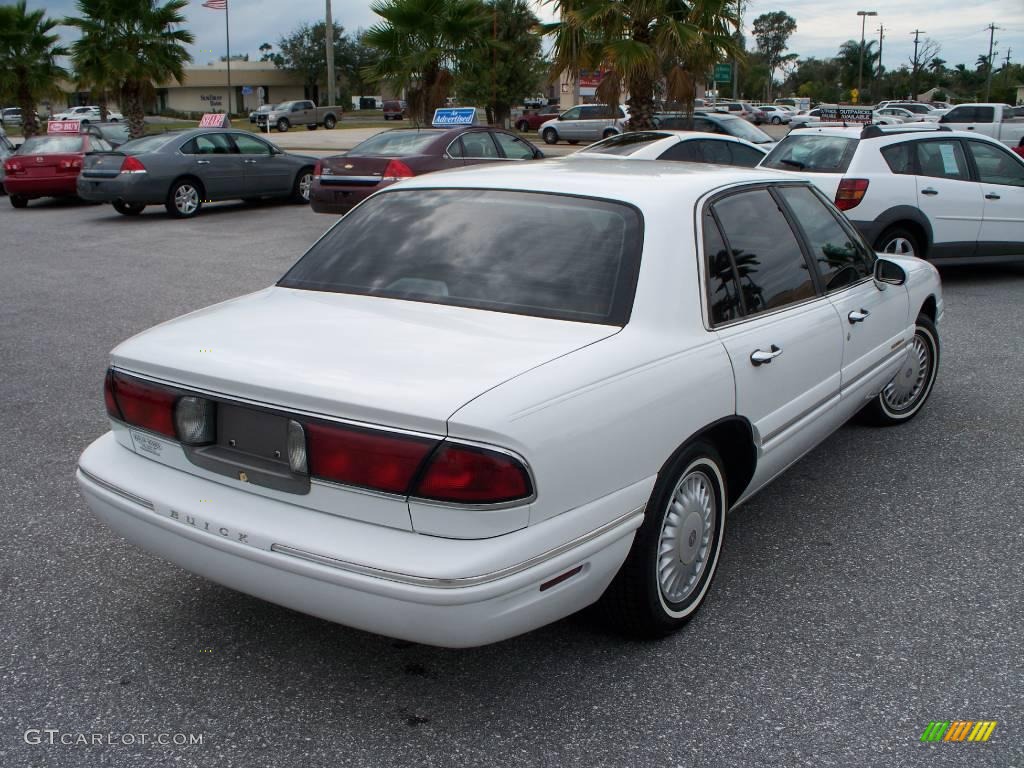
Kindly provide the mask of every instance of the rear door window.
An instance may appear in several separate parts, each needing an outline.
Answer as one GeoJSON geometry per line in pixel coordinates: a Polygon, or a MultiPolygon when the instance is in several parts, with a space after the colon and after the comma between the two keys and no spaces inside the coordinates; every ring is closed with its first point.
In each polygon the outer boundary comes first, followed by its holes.
{"type": "Polygon", "coordinates": [[[781,208],[768,190],[763,188],[731,194],[714,202],[712,209],[722,228],[722,232],[736,268],[747,313],[752,314],[777,309],[815,297],[816,289],[799,241],[781,208]]]}
{"type": "Polygon", "coordinates": [[[461,137],[462,145],[465,159],[499,159],[500,157],[498,150],[489,132],[483,131],[477,131],[464,134],[461,137]]]}
{"type": "Polygon", "coordinates": [[[712,325],[738,320],[742,315],[742,301],[733,262],[712,212],[708,209],[704,216],[704,250],[708,284],[707,292],[712,325]]]}
{"type": "Polygon", "coordinates": [[[629,321],[642,253],[643,223],[640,213],[631,206],[615,201],[534,192],[448,189],[396,190],[376,194],[346,215],[303,256],[278,284],[283,287],[441,304],[540,317],[620,326],[629,321]]]}

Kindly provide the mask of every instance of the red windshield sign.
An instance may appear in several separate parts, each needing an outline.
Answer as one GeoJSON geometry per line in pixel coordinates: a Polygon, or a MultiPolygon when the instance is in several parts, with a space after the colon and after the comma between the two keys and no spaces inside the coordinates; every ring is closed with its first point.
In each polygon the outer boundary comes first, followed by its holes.
{"type": "Polygon", "coordinates": [[[61,121],[49,120],[47,126],[47,134],[78,134],[80,131],[80,121],[76,120],[67,120],[61,121]]]}
{"type": "Polygon", "coordinates": [[[199,126],[204,128],[215,127],[228,127],[225,123],[226,114],[222,113],[207,113],[202,116],[199,126]]]}

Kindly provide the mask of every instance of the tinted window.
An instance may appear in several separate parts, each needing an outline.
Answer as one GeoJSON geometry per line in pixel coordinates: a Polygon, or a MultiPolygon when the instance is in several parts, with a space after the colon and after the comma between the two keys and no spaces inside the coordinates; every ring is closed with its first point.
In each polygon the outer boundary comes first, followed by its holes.
{"type": "Polygon", "coordinates": [[[732,164],[743,167],[756,167],[765,156],[763,152],[741,144],[735,143],[730,143],[730,148],[732,155],[732,164]]]}
{"type": "Polygon", "coordinates": [[[394,298],[559,319],[617,325],[626,324],[631,310],[642,248],[642,219],[636,210],[622,203],[531,192],[417,189],[382,193],[364,202],[339,221],[278,283],[285,287],[394,298]]]}
{"type": "Polygon", "coordinates": [[[737,319],[742,315],[741,300],[731,259],[713,215],[708,211],[704,217],[704,249],[708,278],[708,299],[712,325],[737,319]]]}
{"type": "Polygon", "coordinates": [[[232,134],[239,153],[246,155],[259,155],[268,156],[272,153],[270,146],[261,140],[255,138],[248,134],[232,134]]]}
{"type": "Polygon", "coordinates": [[[1024,186],[1024,164],[1011,153],[997,146],[978,141],[968,141],[968,145],[978,170],[979,180],[985,183],[1015,186],[1024,186]]]}
{"type": "Polygon", "coordinates": [[[734,194],[715,202],[713,208],[720,222],[737,268],[746,309],[749,314],[778,308],[815,296],[815,287],[798,241],[782,211],[767,190],[761,189],[734,194]]]}
{"type": "Polygon", "coordinates": [[[462,145],[461,138],[457,138],[448,146],[447,151],[448,155],[453,158],[463,158],[465,155],[462,145]]]}
{"type": "Polygon", "coordinates": [[[560,116],[565,120],[575,120],[580,119],[582,112],[583,107],[575,107],[568,110],[560,116]]]}
{"type": "Polygon", "coordinates": [[[693,130],[702,132],[717,133],[723,132],[721,128],[715,123],[707,119],[695,118],[693,122],[693,130]]]}
{"type": "Polygon", "coordinates": [[[480,131],[463,134],[461,138],[465,158],[484,159],[498,159],[500,156],[490,134],[487,132],[480,131]]]}
{"type": "Polygon", "coordinates": [[[444,130],[426,129],[417,129],[407,130],[401,129],[380,133],[359,144],[346,154],[353,156],[384,156],[397,157],[420,154],[425,150],[428,145],[444,133],[444,130]]]}
{"type": "Polygon", "coordinates": [[[916,174],[914,160],[915,154],[913,142],[903,142],[905,143],[896,144],[885,147],[880,150],[883,157],[890,169],[894,174],[906,175],[912,175],[916,174]]]}
{"type": "Polygon", "coordinates": [[[113,150],[111,144],[101,137],[90,137],[90,151],[109,152],[113,150]]]}
{"type": "Polygon", "coordinates": [[[966,159],[959,140],[935,141],[918,142],[917,147],[917,155],[919,174],[931,177],[962,180],[969,180],[969,174],[966,159]]]}
{"type": "Polygon", "coordinates": [[[709,163],[727,165],[732,165],[732,155],[729,147],[727,141],[705,140],[701,139],[696,142],[700,145],[700,152],[704,162],[709,163]]]}
{"type": "Polygon", "coordinates": [[[847,231],[813,191],[805,187],[781,187],[780,192],[792,210],[794,219],[798,222],[808,241],[812,258],[815,262],[825,290],[832,291],[859,281],[871,274],[871,264],[856,239],[847,231]]]}
{"type": "Polygon", "coordinates": [[[632,132],[613,136],[580,151],[584,153],[595,153],[628,156],[641,149],[652,142],[667,138],[671,134],[652,132],[632,132]]]}
{"type": "Polygon", "coordinates": [[[677,143],[671,146],[659,156],[659,160],[665,160],[687,162],[702,162],[702,156],[699,152],[699,142],[692,140],[685,140],[677,143]]]}
{"type": "Polygon", "coordinates": [[[29,138],[20,146],[17,153],[21,155],[36,154],[47,154],[78,153],[83,151],[83,138],[79,136],[46,135],[29,138]]]}
{"type": "Polygon", "coordinates": [[[232,143],[226,134],[206,134],[195,137],[188,145],[189,149],[182,147],[182,152],[186,154],[211,155],[237,154],[237,151],[232,143]]]}
{"type": "Polygon", "coordinates": [[[859,140],[844,137],[815,134],[789,135],[778,146],[774,148],[763,162],[762,167],[784,170],[796,170],[813,173],[842,173],[847,170],[859,140]]]}
{"type": "Polygon", "coordinates": [[[158,150],[165,145],[175,140],[180,140],[181,136],[180,133],[172,133],[168,133],[151,135],[130,141],[119,147],[119,151],[131,154],[138,154],[158,150]]]}
{"type": "Polygon", "coordinates": [[[500,146],[506,158],[513,159],[533,159],[534,155],[533,148],[520,138],[501,132],[494,132],[493,135],[495,139],[500,146]]]}

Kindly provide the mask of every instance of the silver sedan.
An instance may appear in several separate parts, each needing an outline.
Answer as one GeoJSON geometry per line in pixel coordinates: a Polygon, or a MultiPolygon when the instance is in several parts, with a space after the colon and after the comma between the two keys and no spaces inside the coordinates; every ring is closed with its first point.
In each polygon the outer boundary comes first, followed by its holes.
{"type": "Polygon", "coordinates": [[[137,215],[148,205],[163,204],[171,216],[183,219],[197,215],[204,203],[232,199],[255,200],[265,197],[288,198],[297,203],[308,203],[316,158],[286,153],[264,139],[245,131],[214,128],[206,128],[147,136],[124,144],[114,152],[89,154],[77,182],[77,192],[82,199],[111,203],[117,212],[127,215],[137,215]]]}

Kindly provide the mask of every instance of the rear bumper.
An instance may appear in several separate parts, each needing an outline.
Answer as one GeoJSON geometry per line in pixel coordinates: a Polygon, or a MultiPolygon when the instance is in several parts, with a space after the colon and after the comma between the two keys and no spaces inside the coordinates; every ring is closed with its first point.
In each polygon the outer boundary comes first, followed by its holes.
{"type": "Polygon", "coordinates": [[[9,194],[17,195],[30,198],[41,197],[59,197],[74,196],[76,192],[76,177],[48,178],[21,178],[14,176],[5,176],[2,183],[9,194]]]}
{"type": "Polygon", "coordinates": [[[378,190],[390,185],[387,181],[373,186],[349,186],[341,184],[325,184],[318,180],[313,182],[310,194],[310,204],[313,211],[319,213],[344,214],[378,190]]]}
{"type": "Polygon", "coordinates": [[[168,190],[165,184],[155,182],[146,174],[120,174],[113,177],[90,177],[79,175],[77,185],[77,193],[82,199],[98,202],[110,202],[119,201],[144,204],[156,204],[164,202],[168,190]]]}
{"type": "MultiPolygon", "coordinates": [[[[471,647],[507,639],[564,617],[598,600],[624,561],[643,516],[642,508],[626,511],[574,538],[563,540],[567,520],[555,520],[492,539],[453,540],[393,529],[329,515],[217,484],[140,456],[122,447],[110,432],[93,443],[81,456],[77,480],[89,507],[112,528],[133,543],[188,570],[235,589],[308,614],[375,633],[443,647],[471,647]],[[541,585],[578,566],[579,573],[542,592],[541,585]],[[417,573],[406,567],[415,560],[417,573]]],[[[593,516],[593,505],[621,504],[621,494],[616,494],[563,516],[593,516]]]]}

